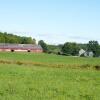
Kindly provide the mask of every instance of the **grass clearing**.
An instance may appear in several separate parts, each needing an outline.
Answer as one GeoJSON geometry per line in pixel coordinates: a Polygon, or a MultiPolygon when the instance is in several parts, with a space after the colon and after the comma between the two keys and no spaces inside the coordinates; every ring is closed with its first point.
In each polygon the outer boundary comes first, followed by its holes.
{"type": "MultiPolygon", "coordinates": [[[[100,71],[95,70],[90,68],[91,69],[76,68],[74,69],[71,67],[66,68],[66,65],[64,68],[64,66],[59,68],[57,67],[50,67],[42,65],[38,66],[38,65],[27,64],[29,65],[22,64],[18,64],[12,63],[8,64],[4,63],[0,63],[0,100],[99,100],[100,98],[100,94],[99,96],[100,90],[100,71]]],[[[55,64],[72,65],[77,64],[77,61],[79,65],[89,64],[90,65],[99,65],[100,63],[100,59],[98,58],[78,58],[61,56],[44,54],[20,53],[0,53],[0,60],[6,61],[10,60],[8,61],[32,62],[36,62],[44,64],[52,64],[57,65],[55,64]]]]}

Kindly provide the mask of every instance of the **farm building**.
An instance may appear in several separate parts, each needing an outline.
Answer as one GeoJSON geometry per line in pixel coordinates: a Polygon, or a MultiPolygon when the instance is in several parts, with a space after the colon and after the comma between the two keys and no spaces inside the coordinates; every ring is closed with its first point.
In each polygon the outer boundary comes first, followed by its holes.
{"type": "Polygon", "coordinates": [[[4,43],[0,43],[0,51],[8,51],[15,52],[13,51],[22,52],[35,52],[39,53],[43,52],[43,50],[41,46],[40,45],[26,44],[14,44],[4,43]]]}
{"type": "Polygon", "coordinates": [[[89,57],[93,57],[94,55],[94,54],[91,50],[90,52],[86,51],[83,49],[82,48],[79,52],[79,56],[89,57]]]}

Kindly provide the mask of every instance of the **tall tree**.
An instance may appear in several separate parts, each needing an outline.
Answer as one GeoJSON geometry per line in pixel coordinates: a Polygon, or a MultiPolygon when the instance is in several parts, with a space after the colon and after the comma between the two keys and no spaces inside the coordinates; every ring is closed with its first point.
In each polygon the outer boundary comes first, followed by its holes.
{"type": "Polygon", "coordinates": [[[89,41],[89,43],[87,45],[87,49],[88,51],[92,51],[93,52],[95,57],[100,56],[100,49],[98,41],[89,41]]]}
{"type": "Polygon", "coordinates": [[[75,43],[66,42],[62,47],[62,52],[69,55],[74,55],[72,56],[78,55],[79,48],[77,44],[75,43]]]}
{"type": "Polygon", "coordinates": [[[42,40],[41,40],[38,42],[39,46],[40,44],[43,49],[43,52],[47,52],[48,51],[47,44],[42,40]]]}

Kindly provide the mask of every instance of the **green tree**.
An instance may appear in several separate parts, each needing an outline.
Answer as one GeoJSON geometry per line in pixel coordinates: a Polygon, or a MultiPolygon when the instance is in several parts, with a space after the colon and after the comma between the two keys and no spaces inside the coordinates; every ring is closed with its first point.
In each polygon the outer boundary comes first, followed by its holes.
{"type": "Polygon", "coordinates": [[[31,44],[36,44],[36,39],[33,38],[33,43],[31,44]]]}
{"type": "Polygon", "coordinates": [[[21,43],[24,44],[33,44],[33,41],[31,37],[22,37],[21,39],[21,43]]]}
{"type": "Polygon", "coordinates": [[[7,32],[0,32],[0,43],[14,43],[27,44],[36,44],[36,40],[31,38],[32,37],[23,37],[11,34],[12,33],[8,34],[7,32]]]}
{"type": "Polygon", "coordinates": [[[5,39],[2,33],[0,31],[0,43],[5,43],[5,39]]]}
{"type": "Polygon", "coordinates": [[[47,45],[48,49],[48,53],[50,53],[59,54],[57,53],[61,51],[61,50],[59,46],[57,45],[47,45]]]}
{"type": "Polygon", "coordinates": [[[78,55],[79,48],[77,44],[75,43],[66,42],[62,47],[62,52],[67,55],[74,55],[72,56],[78,55]]]}
{"type": "Polygon", "coordinates": [[[87,49],[88,51],[92,51],[93,52],[95,57],[96,57],[100,56],[100,49],[98,41],[89,41],[89,43],[87,45],[87,49]]]}
{"type": "Polygon", "coordinates": [[[43,48],[43,52],[48,52],[47,44],[42,40],[41,39],[38,43],[38,45],[39,45],[43,48]]]}

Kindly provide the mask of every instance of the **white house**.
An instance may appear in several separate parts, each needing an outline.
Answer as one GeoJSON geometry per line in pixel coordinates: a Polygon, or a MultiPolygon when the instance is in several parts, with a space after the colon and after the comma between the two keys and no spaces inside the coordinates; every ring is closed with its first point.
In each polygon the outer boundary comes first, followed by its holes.
{"type": "Polygon", "coordinates": [[[85,49],[80,49],[79,52],[79,56],[89,57],[93,57],[94,55],[92,51],[89,52],[84,50],[85,49]]]}
{"type": "Polygon", "coordinates": [[[79,52],[79,56],[84,55],[86,51],[84,49],[80,49],[79,52]]]}

